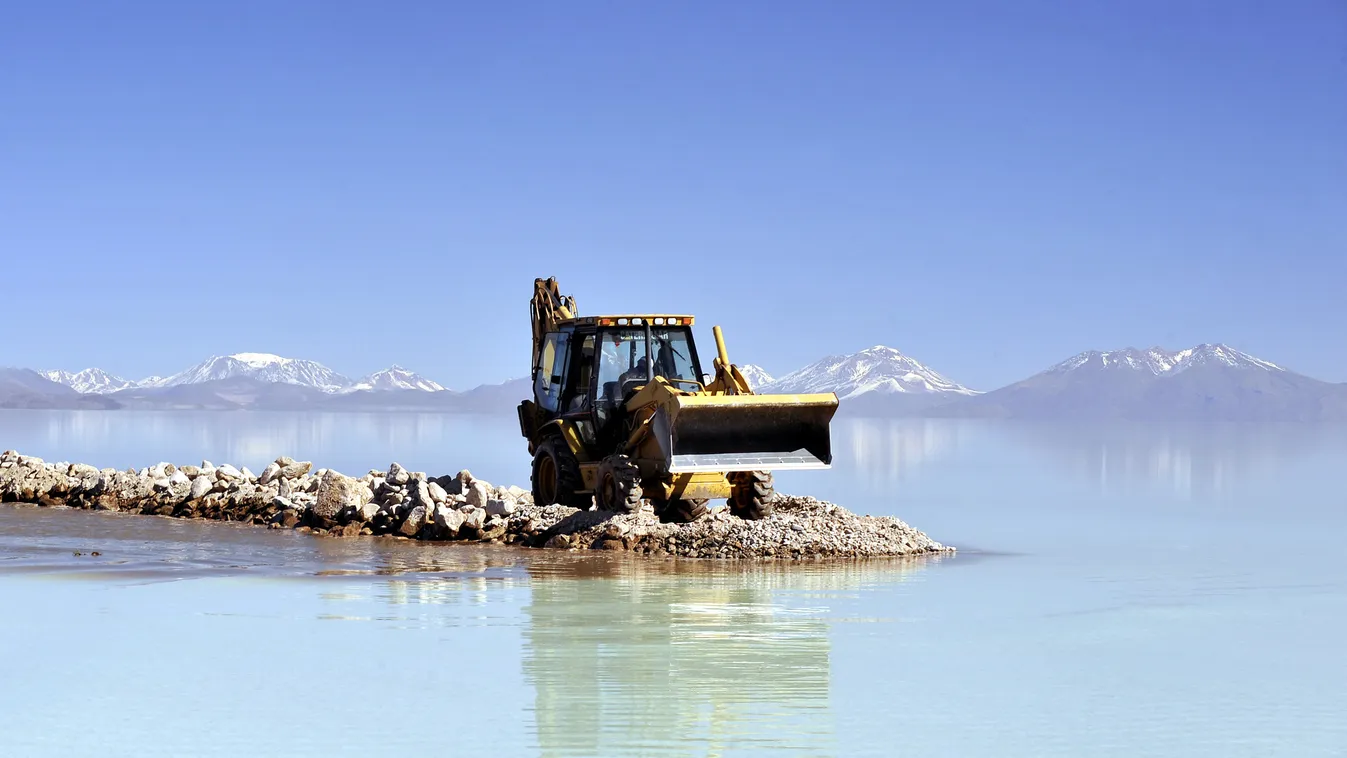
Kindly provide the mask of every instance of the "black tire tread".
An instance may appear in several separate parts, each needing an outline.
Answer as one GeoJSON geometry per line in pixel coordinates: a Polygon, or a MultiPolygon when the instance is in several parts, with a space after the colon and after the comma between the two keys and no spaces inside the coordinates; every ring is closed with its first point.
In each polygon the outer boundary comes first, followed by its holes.
{"type": "Polygon", "coordinates": [[[744,520],[759,520],[767,518],[773,513],[775,496],[773,475],[766,471],[753,471],[749,472],[738,472],[732,476],[732,493],[729,499],[729,507],[732,514],[744,520]]]}
{"type": "Polygon", "coordinates": [[[538,462],[543,455],[551,456],[556,464],[557,475],[556,502],[563,505],[582,508],[587,508],[591,503],[591,496],[578,494],[576,490],[583,489],[583,479],[581,475],[578,462],[563,438],[556,434],[548,434],[538,446],[531,472],[531,484],[535,505],[546,505],[539,496],[538,477],[538,462]]]}
{"type": "Polygon", "coordinates": [[[642,507],[643,497],[640,468],[625,454],[614,454],[606,457],[601,461],[598,473],[598,486],[595,493],[595,501],[599,509],[623,513],[635,513],[642,507]],[[603,494],[605,481],[608,476],[614,477],[617,483],[618,503],[606,503],[603,494]]]}
{"type": "Polygon", "coordinates": [[[708,512],[706,499],[674,499],[666,501],[653,501],[656,512],[661,522],[666,523],[690,523],[704,517],[708,512]]]}

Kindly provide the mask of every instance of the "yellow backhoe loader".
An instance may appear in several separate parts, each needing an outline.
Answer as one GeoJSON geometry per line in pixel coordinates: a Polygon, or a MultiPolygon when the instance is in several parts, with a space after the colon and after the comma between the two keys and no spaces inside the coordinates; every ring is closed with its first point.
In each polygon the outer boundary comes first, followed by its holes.
{"type": "Polygon", "coordinates": [[[713,327],[717,350],[713,374],[703,374],[693,338],[693,316],[672,314],[579,315],[574,298],[561,295],[555,278],[536,279],[531,305],[533,397],[518,405],[520,428],[533,458],[532,487],[535,502],[632,513],[648,499],[663,522],[689,522],[705,514],[708,500],[727,498],[731,512],[743,519],[761,519],[773,512],[774,470],[829,468],[832,462],[830,424],[839,404],[836,394],[754,394],[740,370],[729,362],[721,327],[713,327]]]}

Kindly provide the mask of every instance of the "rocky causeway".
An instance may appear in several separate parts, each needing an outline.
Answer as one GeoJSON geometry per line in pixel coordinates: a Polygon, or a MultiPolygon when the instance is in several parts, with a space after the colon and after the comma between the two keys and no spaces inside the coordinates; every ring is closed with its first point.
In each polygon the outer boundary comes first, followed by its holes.
{"type": "Polygon", "coordinates": [[[839,506],[812,498],[777,494],[773,515],[761,520],[741,520],[720,506],[692,523],[661,523],[648,504],[635,513],[618,513],[556,505],[536,506],[528,490],[493,485],[466,472],[434,477],[393,464],[386,470],[371,470],[357,478],[282,456],[256,475],[245,467],[162,463],[137,470],[100,469],[86,464],[48,461],[6,450],[0,457],[0,502],[233,522],[328,536],[495,543],[547,549],[625,551],[648,555],[716,559],[804,559],[906,556],[953,552],[953,548],[941,544],[895,517],[859,515],[839,506]]]}

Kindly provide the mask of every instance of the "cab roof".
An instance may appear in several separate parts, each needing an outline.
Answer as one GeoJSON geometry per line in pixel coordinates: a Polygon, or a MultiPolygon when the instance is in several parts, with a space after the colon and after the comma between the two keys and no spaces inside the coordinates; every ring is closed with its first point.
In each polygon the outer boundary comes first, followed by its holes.
{"type": "Polygon", "coordinates": [[[694,316],[683,314],[638,313],[636,314],[620,314],[578,317],[560,322],[564,324],[570,324],[584,326],[641,326],[647,323],[658,326],[670,325],[689,326],[694,324],[694,316]]]}

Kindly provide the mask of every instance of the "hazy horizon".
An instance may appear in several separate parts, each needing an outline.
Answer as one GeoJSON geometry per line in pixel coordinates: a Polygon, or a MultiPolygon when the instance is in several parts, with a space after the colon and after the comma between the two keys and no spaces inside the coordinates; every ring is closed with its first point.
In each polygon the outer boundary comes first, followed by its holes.
{"type": "MultiPolygon", "coordinates": [[[[924,363],[919,356],[905,355],[918,361],[949,379],[979,393],[989,392],[1041,373],[1076,355],[1093,351],[1106,352],[1113,352],[1133,349],[1146,350],[1158,347],[1170,352],[1192,346],[1181,348],[1151,345],[1131,345],[1126,347],[1106,348],[1088,348],[1063,357],[1024,376],[994,387],[971,387],[966,383],[924,363]]],[[[358,381],[374,373],[396,367],[411,372],[429,380],[438,381],[437,377],[418,370],[402,362],[397,362],[363,374],[354,374],[333,366],[322,360],[308,355],[279,356],[290,359],[306,360],[321,364],[353,381],[358,381]]],[[[774,369],[759,362],[739,360],[732,356],[732,360],[741,366],[751,364],[766,371],[775,379],[779,379],[790,373],[809,366],[836,353],[825,353],[803,365],[785,369],[774,369]]],[[[465,391],[482,386],[495,385],[528,378],[527,370],[502,379],[492,380],[470,381],[461,385],[450,385],[444,382],[438,382],[449,390],[465,391]]],[[[151,378],[165,378],[217,356],[204,356],[189,366],[183,366],[167,371],[153,373],[142,376],[129,376],[117,375],[112,371],[107,372],[124,380],[136,382],[151,378]]],[[[108,371],[104,367],[91,365],[75,367],[69,366],[0,366],[0,368],[26,368],[41,372],[60,370],[76,373],[88,369],[100,369],[108,371]]],[[[1277,364],[1280,368],[1331,383],[1344,383],[1334,379],[1309,375],[1298,371],[1293,367],[1277,364]]],[[[855,352],[874,347],[881,347],[876,345],[859,349],[855,352]]],[[[699,351],[705,351],[706,347],[699,344],[699,351]]],[[[1237,350],[1239,346],[1226,345],[1237,350]]],[[[1253,356],[1260,359],[1264,356],[1253,356]]]]}

